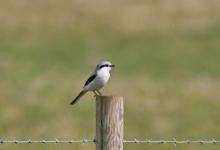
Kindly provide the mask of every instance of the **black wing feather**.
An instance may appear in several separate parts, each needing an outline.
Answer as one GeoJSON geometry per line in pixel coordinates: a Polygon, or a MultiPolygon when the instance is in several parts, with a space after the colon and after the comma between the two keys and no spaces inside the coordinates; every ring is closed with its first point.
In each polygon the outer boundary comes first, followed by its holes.
{"type": "Polygon", "coordinates": [[[95,74],[93,75],[90,77],[89,77],[84,86],[85,87],[86,86],[90,83],[95,79],[96,75],[95,74]]]}

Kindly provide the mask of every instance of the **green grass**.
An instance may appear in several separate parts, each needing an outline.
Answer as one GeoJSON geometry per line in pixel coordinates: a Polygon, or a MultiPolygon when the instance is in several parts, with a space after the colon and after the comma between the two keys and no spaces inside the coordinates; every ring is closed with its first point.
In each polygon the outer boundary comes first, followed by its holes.
{"type": "MultiPolygon", "coordinates": [[[[86,137],[90,139],[94,138],[95,128],[95,112],[94,99],[92,94],[87,95],[74,107],[69,106],[69,102],[81,91],[82,85],[97,62],[104,59],[111,60],[117,67],[113,70],[111,81],[102,91],[106,94],[116,94],[125,96],[125,138],[180,139],[188,138],[193,139],[220,139],[219,129],[220,121],[219,117],[220,63],[220,41],[219,1],[215,0],[210,2],[198,1],[191,3],[182,0],[180,5],[174,1],[165,3],[163,1],[111,2],[107,3],[99,1],[71,2],[67,0],[63,1],[42,1],[31,2],[22,0],[18,3],[0,2],[0,86],[0,138],[7,139],[20,139],[29,138],[34,139],[49,138],[78,139],[86,137]]],[[[62,145],[56,146],[26,145],[22,146],[0,145],[0,150],[11,149],[21,150],[26,149],[95,149],[95,145],[62,145]]],[[[130,145],[125,145],[125,149],[175,149],[173,145],[130,145]]],[[[180,145],[176,148],[184,150],[219,149],[219,145],[202,146],[180,145]]]]}

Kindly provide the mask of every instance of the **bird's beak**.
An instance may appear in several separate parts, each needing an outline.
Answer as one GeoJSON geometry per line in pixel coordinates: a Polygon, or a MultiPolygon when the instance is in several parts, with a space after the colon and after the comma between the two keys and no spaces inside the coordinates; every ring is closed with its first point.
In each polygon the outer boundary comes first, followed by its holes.
{"type": "Polygon", "coordinates": [[[113,64],[111,65],[109,66],[113,68],[116,66],[113,64]]]}

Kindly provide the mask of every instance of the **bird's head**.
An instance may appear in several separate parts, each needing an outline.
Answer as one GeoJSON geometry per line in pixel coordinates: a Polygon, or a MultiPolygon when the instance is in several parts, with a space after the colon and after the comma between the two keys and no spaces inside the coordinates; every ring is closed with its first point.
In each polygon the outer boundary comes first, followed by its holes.
{"type": "Polygon", "coordinates": [[[98,70],[107,69],[105,70],[109,71],[114,67],[116,66],[111,63],[112,62],[106,61],[101,61],[101,62],[97,64],[96,68],[97,72],[98,70]]]}

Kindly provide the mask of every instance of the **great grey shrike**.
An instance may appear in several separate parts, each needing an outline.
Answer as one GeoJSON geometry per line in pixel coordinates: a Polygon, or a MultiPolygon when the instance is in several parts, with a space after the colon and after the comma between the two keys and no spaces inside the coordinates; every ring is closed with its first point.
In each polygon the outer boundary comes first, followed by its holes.
{"type": "Polygon", "coordinates": [[[112,62],[107,61],[103,61],[99,63],[98,63],[94,71],[85,83],[83,89],[78,95],[70,104],[73,105],[86,93],[89,91],[91,91],[96,95],[102,95],[100,91],[98,90],[100,89],[107,83],[110,77],[110,70],[114,67],[116,66],[111,63],[112,62]]]}

